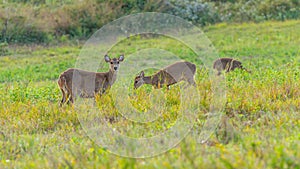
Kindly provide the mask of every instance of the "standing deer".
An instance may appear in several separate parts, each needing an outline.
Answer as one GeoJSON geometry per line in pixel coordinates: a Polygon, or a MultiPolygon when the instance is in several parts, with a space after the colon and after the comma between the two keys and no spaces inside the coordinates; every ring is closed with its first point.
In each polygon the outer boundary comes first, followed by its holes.
{"type": "Polygon", "coordinates": [[[230,58],[220,58],[216,60],[215,60],[213,64],[213,69],[216,69],[218,72],[217,76],[218,75],[222,74],[221,73],[221,71],[225,70],[225,72],[233,71],[234,69],[238,68],[248,71],[246,72],[251,72],[249,71],[243,67],[241,62],[237,60],[230,58]]]}
{"type": "Polygon", "coordinates": [[[114,84],[117,76],[117,72],[119,68],[119,63],[124,60],[124,56],[122,54],[118,59],[116,58],[110,59],[108,55],[104,55],[105,62],[110,63],[110,67],[108,72],[100,72],[102,73],[95,72],[91,72],[74,68],[68,69],[59,76],[58,83],[60,89],[62,93],[62,99],[60,105],[61,106],[67,101],[73,103],[76,96],[79,96],[83,98],[94,98],[96,93],[101,95],[114,84]]]}
{"type": "Polygon", "coordinates": [[[196,86],[195,79],[194,81],[194,77],[196,70],[196,65],[190,62],[183,61],[181,62],[177,62],[168,66],[151,76],[144,76],[144,71],[141,71],[138,76],[135,77],[134,86],[135,89],[139,88],[141,85],[145,84],[149,84],[153,86],[157,89],[161,88],[161,87],[166,85],[168,89],[170,87],[169,86],[181,81],[186,81],[191,85],[196,86]]]}

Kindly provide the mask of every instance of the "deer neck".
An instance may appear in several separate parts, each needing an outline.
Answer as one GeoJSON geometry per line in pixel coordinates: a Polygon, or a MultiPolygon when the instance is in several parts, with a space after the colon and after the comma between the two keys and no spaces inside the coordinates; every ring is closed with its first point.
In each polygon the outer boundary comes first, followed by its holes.
{"type": "Polygon", "coordinates": [[[147,84],[152,84],[152,77],[150,76],[145,76],[143,79],[144,83],[147,84]]]}
{"type": "Polygon", "coordinates": [[[112,85],[116,80],[117,76],[117,72],[115,71],[109,70],[108,75],[108,81],[109,85],[112,85]]]}

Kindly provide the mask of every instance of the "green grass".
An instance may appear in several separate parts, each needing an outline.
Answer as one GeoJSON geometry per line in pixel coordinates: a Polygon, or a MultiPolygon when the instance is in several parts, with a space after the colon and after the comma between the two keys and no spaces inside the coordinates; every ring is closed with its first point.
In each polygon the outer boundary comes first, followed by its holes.
{"type": "MultiPolygon", "coordinates": [[[[196,80],[201,99],[199,103],[201,109],[197,115],[196,124],[191,134],[173,149],[161,155],[145,159],[137,159],[123,158],[112,154],[104,148],[100,147],[86,136],[78,120],[75,110],[70,106],[58,107],[61,96],[56,80],[61,72],[72,66],[73,68],[80,51],[81,46],[38,47],[40,46],[26,47],[10,46],[8,55],[0,57],[0,168],[300,168],[300,132],[300,88],[300,48],[300,21],[289,21],[287,22],[269,22],[257,24],[221,24],[204,28],[204,31],[217,49],[221,57],[233,57],[242,61],[247,68],[251,70],[251,74],[237,70],[226,75],[226,85],[227,101],[224,112],[230,117],[225,119],[232,130],[233,134],[228,144],[223,144],[213,134],[210,139],[212,146],[196,143],[196,138],[205,118],[205,114],[209,109],[212,96],[210,89],[211,83],[205,71],[198,70],[196,80]]],[[[162,113],[161,118],[152,123],[141,124],[132,122],[122,118],[115,107],[114,90],[102,97],[97,99],[97,106],[104,112],[103,116],[114,119],[112,124],[118,131],[131,137],[153,136],[172,127],[178,116],[178,108],[180,104],[179,94],[179,84],[172,87],[170,91],[163,89],[167,107],[162,113]]],[[[126,57],[142,49],[150,48],[158,48],[170,51],[180,56],[184,59],[201,64],[195,57],[193,53],[183,45],[166,37],[147,39],[138,37],[122,41],[109,51],[110,56],[116,56],[125,52],[125,63],[126,57]]],[[[156,92],[149,87],[143,86],[135,92],[128,86],[129,95],[128,100],[137,110],[146,110],[151,107],[149,94],[156,92]]]]}

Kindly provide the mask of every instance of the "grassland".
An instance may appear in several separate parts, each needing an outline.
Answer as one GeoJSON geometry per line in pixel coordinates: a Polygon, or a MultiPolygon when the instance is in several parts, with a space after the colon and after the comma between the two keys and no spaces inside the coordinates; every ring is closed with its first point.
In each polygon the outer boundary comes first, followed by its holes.
{"type": "MultiPolygon", "coordinates": [[[[285,22],[269,22],[257,24],[252,23],[231,25],[223,24],[205,27],[204,31],[217,49],[221,57],[233,57],[242,61],[247,68],[251,70],[251,74],[241,71],[235,71],[226,75],[227,95],[227,102],[224,113],[228,116],[226,124],[235,135],[228,144],[221,144],[214,134],[210,139],[215,145],[199,144],[194,138],[202,124],[203,116],[200,112],[192,133],[173,149],[161,155],[145,159],[138,159],[124,158],[111,154],[105,149],[100,147],[87,137],[79,122],[75,110],[70,106],[58,107],[61,95],[56,83],[57,78],[61,72],[68,68],[73,67],[80,52],[82,45],[52,46],[48,47],[36,46],[10,46],[5,55],[0,57],[0,168],[300,168],[300,117],[300,75],[299,71],[300,61],[300,21],[289,21],[285,22]]],[[[162,37],[153,39],[135,38],[120,43],[108,52],[114,57],[121,53],[130,54],[143,48],[158,47],[178,54],[187,60],[193,60],[193,53],[178,44],[171,39],[162,37]]],[[[122,132],[130,131],[133,127],[141,128],[141,133],[126,133],[131,136],[145,135],[144,130],[159,132],[169,127],[176,119],[176,113],[169,115],[165,113],[164,119],[157,122],[150,126],[134,125],[123,120],[112,123],[117,127],[129,127],[122,132]]],[[[211,94],[210,88],[211,84],[204,72],[198,71],[196,79],[199,91],[202,97],[200,104],[204,111],[209,109],[211,94]]],[[[130,102],[140,109],[147,109],[147,90],[139,90],[138,95],[130,98],[130,102]]],[[[106,115],[110,117],[119,117],[112,104],[107,104],[111,99],[108,95],[98,100],[99,105],[108,105],[106,115]]],[[[172,101],[168,103],[175,112],[177,108],[177,85],[167,96],[172,101]]]]}

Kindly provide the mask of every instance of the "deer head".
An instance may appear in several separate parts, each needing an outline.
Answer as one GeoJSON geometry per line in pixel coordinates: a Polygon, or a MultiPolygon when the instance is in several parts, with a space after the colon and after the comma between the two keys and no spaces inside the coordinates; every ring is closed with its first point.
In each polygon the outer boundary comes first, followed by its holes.
{"type": "Polygon", "coordinates": [[[140,86],[144,84],[144,78],[143,80],[144,76],[144,71],[142,71],[139,73],[140,74],[135,77],[134,86],[135,89],[139,88],[140,86]]]}
{"type": "Polygon", "coordinates": [[[119,70],[119,63],[123,61],[124,59],[124,55],[119,55],[121,56],[117,59],[118,58],[109,59],[111,58],[107,55],[105,55],[104,58],[107,63],[110,63],[110,71],[114,72],[119,70]]]}

